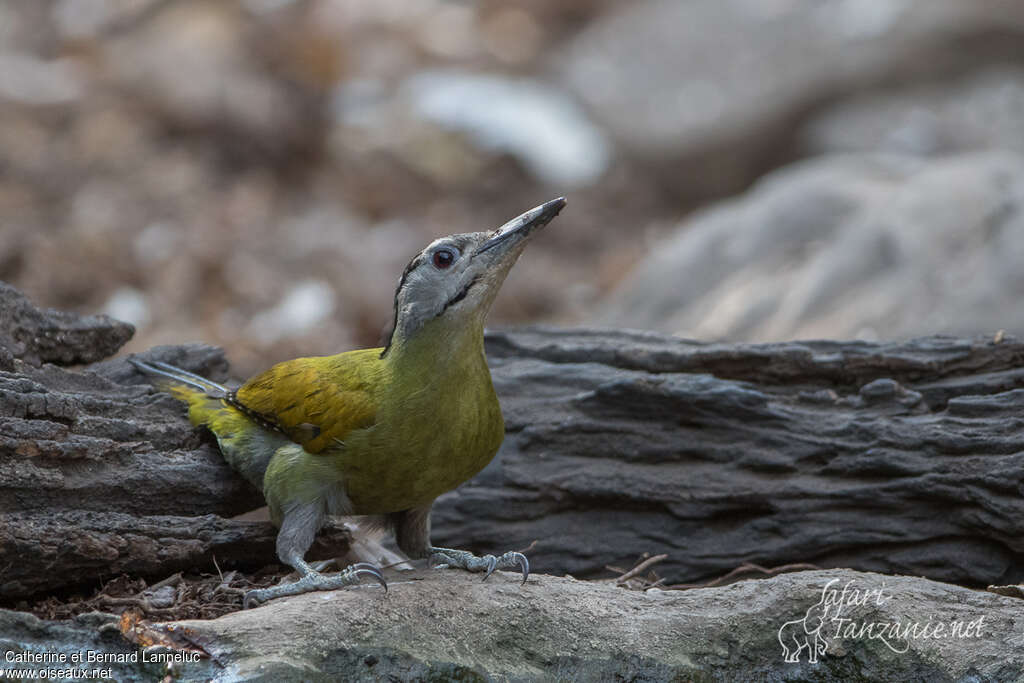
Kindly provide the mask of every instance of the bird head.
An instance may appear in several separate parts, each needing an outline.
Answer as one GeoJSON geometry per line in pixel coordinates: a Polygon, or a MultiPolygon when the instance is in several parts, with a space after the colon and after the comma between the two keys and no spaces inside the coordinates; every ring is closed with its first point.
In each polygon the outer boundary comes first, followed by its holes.
{"type": "Polygon", "coordinates": [[[386,354],[396,339],[408,339],[429,322],[440,319],[458,325],[481,324],[511,268],[533,235],[555,217],[567,203],[560,197],[534,208],[511,220],[496,230],[452,235],[435,240],[411,260],[402,274],[395,296],[395,315],[392,336],[382,355],[386,354]]]}

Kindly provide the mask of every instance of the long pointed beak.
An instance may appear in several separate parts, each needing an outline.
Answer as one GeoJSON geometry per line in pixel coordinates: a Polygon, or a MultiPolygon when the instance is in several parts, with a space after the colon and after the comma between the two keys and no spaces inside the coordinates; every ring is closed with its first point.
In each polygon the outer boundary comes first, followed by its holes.
{"type": "Polygon", "coordinates": [[[543,227],[555,217],[567,203],[565,197],[559,197],[532,209],[513,219],[495,231],[492,237],[477,250],[476,255],[479,255],[511,240],[518,241],[524,238],[536,229],[543,227]]]}

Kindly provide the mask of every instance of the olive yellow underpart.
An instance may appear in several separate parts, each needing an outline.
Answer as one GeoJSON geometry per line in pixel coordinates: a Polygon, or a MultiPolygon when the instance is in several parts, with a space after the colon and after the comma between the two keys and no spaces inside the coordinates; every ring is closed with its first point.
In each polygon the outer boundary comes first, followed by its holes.
{"type": "Polygon", "coordinates": [[[404,271],[395,294],[393,333],[386,347],[284,361],[233,390],[162,362],[131,361],[156,385],[187,404],[191,422],[212,431],[228,464],[263,491],[273,522],[278,526],[277,551],[280,559],[301,573],[299,581],[247,593],[246,606],[281,596],[348,586],[366,574],[385,584],[379,568],[360,562],[334,575],[319,574],[303,558],[328,515],[375,515],[394,529],[398,546],[412,558],[430,557],[433,561],[490,575],[496,568],[519,568],[525,581],[530,569],[526,557],[517,552],[477,557],[466,551],[431,546],[429,510],[436,497],[470,479],[492,460],[504,437],[504,424],[483,349],[483,321],[505,278],[532,236],[559,213],[566,201],[559,197],[525,213],[495,231],[458,234],[438,239],[414,257],[404,271]]]}

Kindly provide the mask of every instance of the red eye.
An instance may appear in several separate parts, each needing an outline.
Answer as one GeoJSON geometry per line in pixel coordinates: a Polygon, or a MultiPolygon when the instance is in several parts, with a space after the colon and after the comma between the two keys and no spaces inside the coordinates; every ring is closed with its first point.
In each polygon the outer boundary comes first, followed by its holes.
{"type": "Polygon", "coordinates": [[[455,260],[455,256],[454,252],[448,249],[439,249],[433,253],[433,265],[439,269],[446,269],[452,265],[455,260]]]}

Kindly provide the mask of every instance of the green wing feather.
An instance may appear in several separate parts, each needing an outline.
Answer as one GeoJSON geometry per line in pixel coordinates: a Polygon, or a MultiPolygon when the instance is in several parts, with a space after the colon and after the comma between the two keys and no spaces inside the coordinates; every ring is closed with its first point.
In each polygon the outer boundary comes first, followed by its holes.
{"type": "Polygon", "coordinates": [[[379,349],[364,349],[326,357],[304,358],[283,362],[252,378],[230,396],[228,400],[244,411],[278,429],[302,446],[308,453],[317,453],[343,442],[350,431],[371,427],[376,421],[376,406],[374,388],[380,386],[380,376],[384,371],[379,349]]]}

